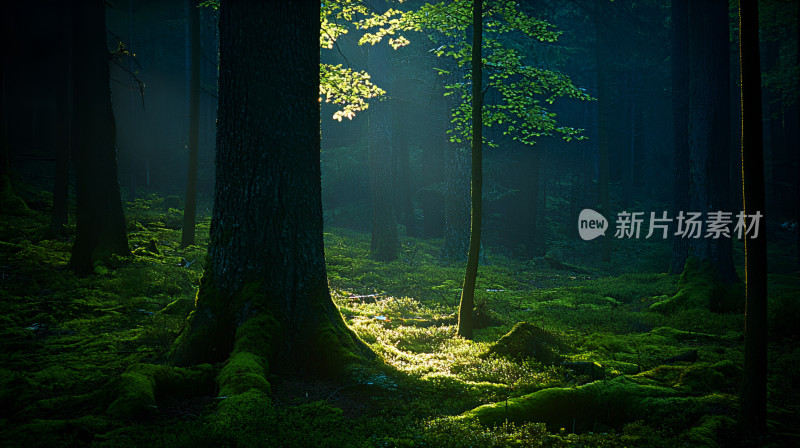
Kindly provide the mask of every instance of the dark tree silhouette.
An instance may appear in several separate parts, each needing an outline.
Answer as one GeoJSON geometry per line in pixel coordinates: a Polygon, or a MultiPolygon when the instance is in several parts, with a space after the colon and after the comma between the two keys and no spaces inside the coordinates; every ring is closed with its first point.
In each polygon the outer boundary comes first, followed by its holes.
{"type": "Polygon", "coordinates": [[[220,44],[219,100],[216,155],[216,185],[207,262],[190,322],[179,337],[170,355],[172,363],[182,365],[229,359],[219,378],[224,393],[238,393],[252,388],[268,390],[265,373],[326,374],[338,371],[347,361],[371,353],[347,327],[329,295],[324,258],[320,168],[319,41],[320,18],[318,3],[308,2],[296,3],[226,0],[221,3],[219,22],[220,44]]]}
{"type": "MultiPolygon", "coordinates": [[[[674,193],[674,212],[687,211],[689,207],[688,188],[689,183],[688,114],[689,63],[688,56],[688,0],[673,0],[671,4],[671,37],[672,41],[671,58],[673,127],[674,193]]],[[[688,239],[678,237],[672,239],[672,258],[670,271],[674,274],[680,274],[683,270],[688,255],[688,239]]]]}
{"type": "MultiPolygon", "coordinates": [[[[689,209],[684,212],[702,212],[705,219],[707,212],[731,210],[731,196],[730,156],[731,152],[729,32],[728,7],[725,2],[689,2],[689,124],[688,131],[689,153],[689,209]]],[[[738,281],[732,258],[732,242],[730,238],[703,238],[688,238],[688,257],[695,260],[690,269],[699,271],[717,286],[710,292],[709,307],[715,311],[730,310],[736,300],[729,287],[738,281]]]]}
{"type": "Polygon", "coordinates": [[[77,72],[73,80],[75,151],[77,209],[76,218],[77,234],[69,264],[72,270],[81,274],[92,273],[94,263],[114,254],[130,256],[119,189],[116,146],[116,130],[109,84],[109,54],[106,44],[105,2],[101,0],[74,2],[74,9],[71,15],[73,22],[73,45],[78,51],[74,51],[72,66],[77,72]]]}
{"type": "Polygon", "coordinates": [[[181,243],[181,247],[186,247],[194,244],[195,240],[196,207],[197,199],[198,156],[199,136],[199,104],[200,82],[200,66],[201,46],[200,33],[199,2],[194,0],[189,4],[191,49],[189,125],[188,148],[189,152],[186,197],[184,210],[181,243]]]}
{"type": "MultiPolygon", "coordinates": [[[[766,232],[761,232],[757,238],[751,238],[749,234],[745,235],[746,306],[745,319],[745,356],[742,387],[740,399],[740,422],[748,438],[755,441],[766,434],[767,373],[767,255],[766,232]]],[[[744,214],[752,214],[765,211],[765,190],[762,127],[761,77],[759,49],[758,3],[754,1],[739,0],[739,48],[742,130],[741,152],[744,214]]]]}
{"type": "Polygon", "coordinates": [[[61,237],[64,233],[64,229],[68,222],[68,200],[69,184],[70,150],[72,138],[71,128],[72,114],[71,116],[72,70],[71,60],[72,54],[71,36],[72,30],[70,14],[70,6],[68,2],[63,2],[52,8],[53,12],[59,15],[60,50],[57,54],[56,59],[55,80],[56,84],[55,95],[55,103],[57,115],[57,121],[55,125],[55,131],[57,135],[57,145],[55,149],[55,163],[53,193],[53,212],[48,233],[50,237],[61,237]]]}

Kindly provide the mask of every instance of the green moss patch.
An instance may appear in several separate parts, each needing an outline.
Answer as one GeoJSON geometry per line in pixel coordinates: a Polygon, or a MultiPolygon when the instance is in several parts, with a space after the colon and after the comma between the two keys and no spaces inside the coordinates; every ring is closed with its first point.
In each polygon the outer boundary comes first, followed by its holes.
{"type": "Polygon", "coordinates": [[[560,353],[566,350],[566,345],[553,334],[530,323],[520,322],[508,333],[490,347],[486,354],[513,358],[519,360],[526,358],[532,358],[544,364],[555,364],[561,361],[562,357],[560,353]]]}

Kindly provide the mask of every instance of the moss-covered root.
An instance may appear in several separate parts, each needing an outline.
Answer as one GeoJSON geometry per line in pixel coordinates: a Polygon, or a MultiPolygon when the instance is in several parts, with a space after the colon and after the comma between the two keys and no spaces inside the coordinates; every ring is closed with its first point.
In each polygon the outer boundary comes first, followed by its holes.
{"type": "Polygon", "coordinates": [[[621,427],[624,423],[634,421],[645,416],[653,398],[674,396],[676,392],[668,388],[641,385],[622,377],[607,381],[600,381],[574,388],[550,388],[517,398],[478,407],[461,415],[458,419],[470,420],[477,419],[482,425],[489,426],[500,424],[506,421],[517,423],[528,422],[545,422],[551,431],[558,431],[561,427],[580,432],[592,430],[597,423],[614,427],[621,427]]]}
{"type": "Polygon", "coordinates": [[[217,378],[221,396],[227,397],[248,392],[270,394],[270,385],[267,379],[268,365],[268,358],[274,335],[278,333],[278,323],[268,313],[260,313],[248,319],[236,331],[234,346],[233,350],[217,378]]]}
{"type": "Polygon", "coordinates": [[[168,394],[178,398],[213,393],[214,389],[213,374],[214,369],[210,364],[204,364],[189,368],[174,367],[165,365],[143,364],[137,364],[132,366],[116,380],[112,383],[111,392],[111,403],[106,412],[113,417],[127,419],[145,417],[157,413],[158,409],[157,401],[160,397],[168,394]]]}
{"type": "Polygon", "coordinates": [[[650,309],[655,312],[668,313],[683,309],[690,309],[697,308],[708,309],[714,312],[737,312],[743,310],[744,298],[744,291],[741,282],[737,282],[731,285],[718,281],[716,271],[710,263],[702,262],[695,258],[689,258],[679,280],[678,291],[675,295],[651,305],[650,309]]]}

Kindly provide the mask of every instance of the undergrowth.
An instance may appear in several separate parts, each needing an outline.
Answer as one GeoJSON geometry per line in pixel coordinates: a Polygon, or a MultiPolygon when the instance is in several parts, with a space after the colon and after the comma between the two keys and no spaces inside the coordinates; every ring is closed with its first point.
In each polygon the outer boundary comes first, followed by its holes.
{"type": "MultiPolygon", "coordinates": [[[[0,224],[0,346],[0,429],[3,443],[15,446],[321,446],[408,447],[583,446],[669,446],[731,443],[742,360],[743,317],[686,309],[668,315],[651,312],[649,306],[677,292],[676,276],[646,272],[613,276],[589,268],[576,272],[551,268],[543,259],[522,261],[491,254],[491,264],[481,266],[475,294],[479,317],[474,342],[456,337],[456,314],[464,265],[438,260],[440,241],[405,238],[399,260],[382,264],[369,258],[369,235],[330,227],[325,236],[330,291],[348,325],[378,354],[382,362],[354,372],[350,383],[329,383],[308,379],[270,379],[275,385],[272,396],[248,393],[220,398],[215,390],[199,390],[190,398],[161,391],[150,416],[130,421],[109,416],[105,409],[114,398],[113,381],[137,363],[157,363],[184,326],[202,273],[209,223],[207,216],[198,222],[198,244],[181,250],[178,212],[173,201],[151,196],[128,203],[126,213],[132,257],[111,259],[92,276],[76,278],[67,269],[74,225],[65,239],[46,239],[46,209],[25,217],[4,217],[0,224]],[[463,417],[479,405],[493,405],[501,410],[510,403],[533,402],[548,390],[579,391],[593,382],[600,391],[617,378],[632,386],[672,391],[667,396],[643,397],[650,415],[633,415],[623,424],[611,423],[598,408],[590,431],[574,431],[570,424],[553,429],[538,421],[486,425],[463,417]],[[539,347],[545,338],[555,355],[546,357],[516,349],[498,350],[498,343],[539,347]],[[518,322],[527,322],[534,331],[512,331],[518,322]],[[694,362],[670,360],[695,351],[694,362]]],[[[770,355],[770,423],[777,445],[792,438],[790,427],[797,423],[797,363],[800,359],[792,329],[798,283],[796,275],[771,275],[773,340],[770,355]]]]}

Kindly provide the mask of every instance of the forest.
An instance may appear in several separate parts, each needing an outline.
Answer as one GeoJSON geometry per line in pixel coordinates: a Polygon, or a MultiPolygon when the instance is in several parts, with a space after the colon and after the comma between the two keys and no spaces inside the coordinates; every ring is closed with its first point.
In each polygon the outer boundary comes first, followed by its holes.
{"type": "Polygon", "coordinates": [[[800,3],[792,0],[333,0],[323,2],[235,0],[47,0],[5,3],[0,23],[0,447],[800,447],[800,3]]]}

